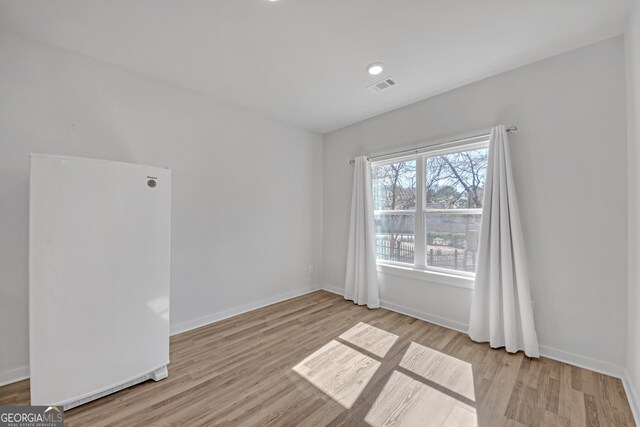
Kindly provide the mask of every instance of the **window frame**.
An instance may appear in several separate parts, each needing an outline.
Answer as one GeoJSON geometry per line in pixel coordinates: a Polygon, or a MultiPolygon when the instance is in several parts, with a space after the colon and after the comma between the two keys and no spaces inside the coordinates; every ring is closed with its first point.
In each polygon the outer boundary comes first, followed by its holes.
{"type": "Polygon", "coordinates": [[[371,161],[371,167],[416,160],[416,197],[415,210],[374,210],[374,216],[408,214],[414,216],[414,263],[412,264],[389,260],[376,260],[379,272],[438,282],[472,289],[475,278],[475,272],[464,271],[431,266],[427,266],[427,234],[425,217],[429,213],[440,213],[466,215],[482,215],[482,208],[464,209],[430,209],[426,207],[426,159],[448,154],[489,148],[489,136],[485,135],[447,144],[447,148],[442,148],[440,144],[432,148],[427,147],[417,150],[411,154],[377,156],[379,160],[371,161]]]}

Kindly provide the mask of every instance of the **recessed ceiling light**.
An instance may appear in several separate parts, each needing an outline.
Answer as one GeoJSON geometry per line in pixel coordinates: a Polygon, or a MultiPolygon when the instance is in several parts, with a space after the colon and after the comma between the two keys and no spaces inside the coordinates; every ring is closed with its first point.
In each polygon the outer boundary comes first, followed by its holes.
{"type": "Polygon", "coordinates": [[[377,62],[375,63],[369,64],[366,68],[367,72],[371,75],[379,75],[377,74],[383,73],[382,72],[384,68],[384,64],[377,62]]]}

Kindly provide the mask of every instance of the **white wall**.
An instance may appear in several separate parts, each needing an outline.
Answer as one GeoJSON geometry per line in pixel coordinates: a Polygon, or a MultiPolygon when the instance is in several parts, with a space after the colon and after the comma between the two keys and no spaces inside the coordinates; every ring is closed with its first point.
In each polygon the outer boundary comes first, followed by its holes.
{"type": "MultiPolygon", "coordinates": [[[[625,87],[623,38],[618,37],[514,70],[408,106],[325,135],[324,142],[323,230],[324,282],[327,288],[343,288],[344,279],[352,169],[347,162],[357,154],[374,154],[413,144],[476,131],[486,131],[493,124],[518,125],[520,130],[511,140],[516,185],[518,190],[531,275],[537,329],[543,353],[593,368],[619,374],[624,363],[627,316],[627,219],[625,87]]],[[[381,275],[381,298],[390,306],[455,327],[467,328],[471,290],[395,276],[381,275]]]]}
{"type": "Polygon", "coordinates": [[[626,369],[627,391],[638,422],[640,422],[640,127],[640,2],[635,1],[628,28],[625,37],[627,77],[628,129],[629,203],[629,224],[628,299],[628,335],[626,369]]]}
{"type": "Polygon", "coordinates": [[[320,272],[322,140],[319,135],[236,108],[158,80],[60,49],[0,32],[0,383],[25,374],[28,361],[27,294],[28,173],[30,152],[91,157],[166,166],[172,168],[172,254],[171,329],[180,330],[233,312],[308,290],[317,279],[307,273],[310,263],[320,272]]]}

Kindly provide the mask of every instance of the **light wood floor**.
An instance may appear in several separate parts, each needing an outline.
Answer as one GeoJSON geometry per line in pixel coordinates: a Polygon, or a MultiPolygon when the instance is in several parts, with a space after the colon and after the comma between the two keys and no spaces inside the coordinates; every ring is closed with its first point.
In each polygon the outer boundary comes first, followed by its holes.
{"type": "MultiPolygon", "coordinates": [[[[331,426],[439,426],[443,425],[466,426],[633,426],[634,422],[620,380],[543,358],[535,360],[472,342],[463,334],[386,310],[367,310],[328,292],[320,291],[172,337],[169,377],[162,381],[144,383],[66,412],[67,425],[126,425],[331,426]]],[[[29,382],[23,381],[0,388],[0,405],[29,404],[29,382]]]]}

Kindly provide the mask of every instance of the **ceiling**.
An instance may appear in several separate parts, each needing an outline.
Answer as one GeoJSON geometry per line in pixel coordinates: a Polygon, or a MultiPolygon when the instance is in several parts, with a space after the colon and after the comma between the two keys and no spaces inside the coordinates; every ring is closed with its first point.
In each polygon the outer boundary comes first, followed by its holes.
{"type": "Polygon", "coordinates": [[[0,28],[15,33],[91,56],[210,95],[216,98],[320,133],[324,133],[462,85],[533,61],[623,33],[628,7],[628,0],[284,0],[273,2],[261,0],[0,0],[0,28]],[[365,88],[387,76],[393,76],[399,83],[390,90],[375,94],[365,88]],[[364,69],[370,62],[386,63],[385,71],[377,77],[369,76],[364,69]]]}

